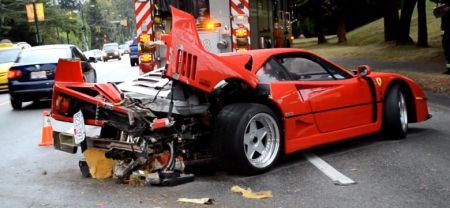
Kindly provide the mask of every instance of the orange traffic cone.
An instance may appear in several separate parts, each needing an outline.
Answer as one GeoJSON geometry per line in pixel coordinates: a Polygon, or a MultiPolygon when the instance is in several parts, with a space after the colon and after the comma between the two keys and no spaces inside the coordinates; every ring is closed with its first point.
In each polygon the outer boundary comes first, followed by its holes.
{"type": "Polygon", "coordinates": [[[45,111],[43,113],[43,118],[44,118],[43,122],[42,135],[41,143],[39,143],[39,146],[48,146],[53,145],[52,132],[53,131],[52,128],[49,115],[49,112],[45,111]]]}

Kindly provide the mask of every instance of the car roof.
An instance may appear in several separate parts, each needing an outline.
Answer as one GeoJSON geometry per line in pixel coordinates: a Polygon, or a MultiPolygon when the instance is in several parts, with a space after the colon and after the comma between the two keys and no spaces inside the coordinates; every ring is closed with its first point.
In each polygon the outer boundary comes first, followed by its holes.
{"type": "Polygon", "coordinates": [[[69,49],[71,47],[75,47],[74,45],[66,44],[56,44],[52,45],[48,45],[36,46],[29,48],[23,50],[26,51],[32,51],[39,50],[56,49],[69,49]]]}

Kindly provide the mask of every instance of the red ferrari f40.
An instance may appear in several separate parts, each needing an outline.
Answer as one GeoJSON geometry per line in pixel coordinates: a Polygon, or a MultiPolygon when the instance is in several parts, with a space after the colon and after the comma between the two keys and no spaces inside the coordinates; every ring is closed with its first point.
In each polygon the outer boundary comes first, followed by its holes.
{"type": "Polygon", "coordinates": [[[132,171],[159,157],[167,158],[155,172],[183,172],[184,165],[197,161],[213,160],[224,169],[244,174],[258,174],[269,170],[276,163],[280,156],[316,146],[383,131],[388,138],[406,138],[409,123],[423,122],[429,118],[426,95],[417,83],[403,76],[390,73],[374,73],[368,65],[359,66],[355,71],[350,71],[328,60],[309,51],[300,49],[266,49],[232,53],[214,54],[205,50],[200,42],[194,18],[190,15],[172,7],[173,22],[171,33],[162,38],[167,48],[167,65],[163,68],[148,73],[134,80],[117,85],[110,83],[84,83],[79,62],[71,60],[60,60],[56,73],[51,113],[55,148],[75,154],[77,147],[103,149],[107,157],[122,162],[123,170],[118,177],[124,178],[132,171]]]}

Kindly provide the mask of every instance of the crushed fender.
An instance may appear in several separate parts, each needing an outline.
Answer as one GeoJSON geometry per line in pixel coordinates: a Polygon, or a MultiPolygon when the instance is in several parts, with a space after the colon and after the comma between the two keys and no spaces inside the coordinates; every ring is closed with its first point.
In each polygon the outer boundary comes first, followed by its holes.
{"type": "Polygon", "coordinates": [[[89,168],[90,176],[91,174],[92,178],[99,179],[106,179],[112,177],[113,173],[113,169],[115,165],[115,161],[110,159],[105,158],[105,151],[94,149],[89,148],[84,151],[84,155],[89,168]]]}
{"type": "Polygon", "coordinates": [[[254,192],[249,188],[245,189],[239,186],[236,185],[231,188],[231,190],[232,192],[237,193],[241,193],[244,198],[253,199],[259,199],[272,198],[273,196],[271,191],[266,191],[254,192]]]}
{"type": "Polygon", "coordinates": [[[214,199],[210,198],[190,199],[192,198],[180,198],[176,201],[186,203],[200,204],[204,204],[209,205],[213,204],[214,199]]]}

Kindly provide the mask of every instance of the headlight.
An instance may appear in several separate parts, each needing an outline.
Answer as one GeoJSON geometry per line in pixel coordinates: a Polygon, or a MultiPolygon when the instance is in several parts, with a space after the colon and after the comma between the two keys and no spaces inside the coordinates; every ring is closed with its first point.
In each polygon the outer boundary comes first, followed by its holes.
{"type": "Polygon", "coordinates": [[[116,55],[118,55],[118,52],[116,51],[113,53],[116,55]]]}

